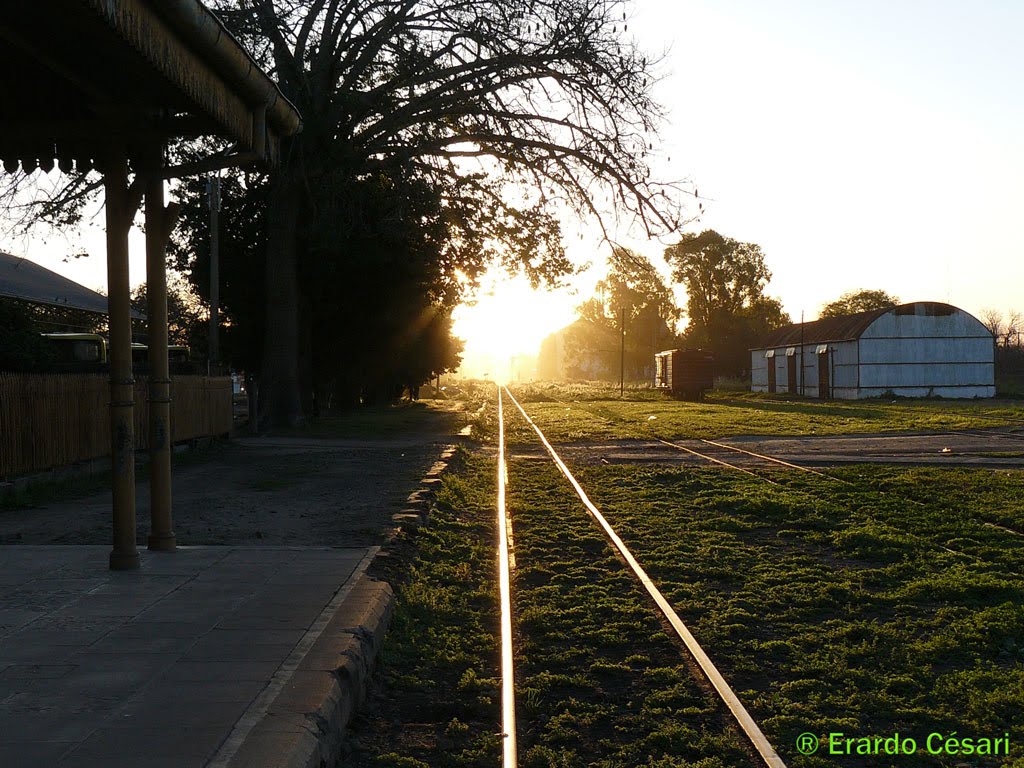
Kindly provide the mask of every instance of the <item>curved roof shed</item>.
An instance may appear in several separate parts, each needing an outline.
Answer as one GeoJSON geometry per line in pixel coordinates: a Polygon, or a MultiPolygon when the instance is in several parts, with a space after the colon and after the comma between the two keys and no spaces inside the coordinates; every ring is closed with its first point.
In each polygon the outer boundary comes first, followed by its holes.
{"type": "Polygon", "coordinates": [[[971,313],[941,302],[915,302],[892,307],[786,326],[772,333],[763,346],[751,351],[752,391],[799,393],[814,397],[849,399],[895,395],[911,397],[994,397],[994,342],[992,334],[971,313]]]}

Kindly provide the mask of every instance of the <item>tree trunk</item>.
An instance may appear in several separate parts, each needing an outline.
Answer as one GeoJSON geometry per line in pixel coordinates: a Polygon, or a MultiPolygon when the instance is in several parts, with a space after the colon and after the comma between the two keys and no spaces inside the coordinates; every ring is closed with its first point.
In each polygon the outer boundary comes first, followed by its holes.
{"type": "Polygon", "coordinates": [[[297,225],[300,207],[298,187],[288,169],[281,169],[269,192],[267,214],[266,289],[266,319],[264,349],[260,387],[260,430],[298,426],[304,422],[298,373],[299,309],[297,275],[297,225]]]}

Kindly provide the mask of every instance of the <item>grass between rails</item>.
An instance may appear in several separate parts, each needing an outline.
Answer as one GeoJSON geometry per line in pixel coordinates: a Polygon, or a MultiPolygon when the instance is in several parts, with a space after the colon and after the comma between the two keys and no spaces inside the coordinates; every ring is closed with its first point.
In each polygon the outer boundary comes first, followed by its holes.
{"type": "MultiPolygon", "coordinates": [[[[515,548],[519,567],[514,576],[521,765],[527,768],[586,766],[629,768],[636,766],[723,768],[753,765],[716,698],[696,682],[679,647],[670,640],[640,590],[587,519],[579,514],[573,493],[550,468],[538,474],[531,469],[525,483],[513,468],[508,502],[515,507],[515,548]]],[[[446,477],[431,524],[417,533],[417,557],[397,591],[397,606],[367,711],[357,717],[342,765],[360,768],[408,768],[498,765],[500,757],[500,682],[498,678],[494,486],[494,463],[482,456],[461,455],[462,473],[446,477]]]]}
{"type": "Polygon", "coordinates": [[[714,469],[665,469],[617,466],[581,468],[577,477],[724,672],[791,768],[895,765],[901,758],[801,756],[794,750],[797,734],[841,731],[851,736],[911,735],[922,745],[931,731],[977,737],[1011,735],[1011,759],[906,756],[914,766],[1023,764],[1024,723],[1020,717],[1024,696],[1024,539],[982,525],[993,495],[1006,500],[1005,521],[1020,526],[1024,481],[1020,476],[999,475],[987,470],[964,470],[944,477],[943,471],[850,467],[836,473],[857,485],[851,487],[777,473],[782,489],[714,469]],[[933,492],[958,488],[951,504],[933,492]],[[902,494],[925,498],[922,504],[906,503],[902,494]]]}
{"type": "Polygon", "coordinates": [[[517,635],[517,669],[521,765],[530,768],[554,766],[594,766],[624,768],[639,766],[721,768],[756,764],[720,701],[692,672],[683,648],[669,637],[647,595],[586,514],[572,490],[555,467],[520,461],[510,464],[508,503],[513,519],[516,566],[513,588],[517,635]]]}
{"type": "Polygon", "coordinates": [[[801,399],[770,399],[756,394],[712,393],[704,403],[675,401],[652,389],[628,389],[621,399],[617,389],[594,385],[554,385],[534,384],[516,386],[512,391],[527,408],[531,416],[551,441],[562,442],[587,439],[658,438],[709,438],[753,434],[790,435],[820,435],[989,428],[1024,423],[1024,405],[1018,402],[929,400],[826,402],[801,399]]]}

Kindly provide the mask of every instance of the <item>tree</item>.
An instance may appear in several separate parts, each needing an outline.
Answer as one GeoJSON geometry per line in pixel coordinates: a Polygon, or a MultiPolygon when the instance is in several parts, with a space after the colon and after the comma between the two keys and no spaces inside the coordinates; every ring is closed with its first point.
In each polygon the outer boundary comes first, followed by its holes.
{"type": "Polygon", "coordinates": [[[764,290],[771,277],[759,245],[729,239],[710,229],[698,234],[684,234],[679,243],[665,250],[665,259],[671,266],[674,279],[683,285],[687,294],[686,314],[690,320],[683,337],[689,346],[708,349],[716,356],[716,369],[723,373],[742,374],[749,366],[748,348],[756,345],[767,332],[790,322],[779,301],[764,295],[764,290]]]}
{"type": "Polygon", "coordinates": [[[1024,326],[1024,315],[1016,310],[1010,310],[1005,316],[997,310],[990,308],[984,308],[980,314],[980,322],[992,333],[996,347],[1009,348],[1014,345],[1021,347],[1020,335],[1024,326]]]}
{"type": "Polygon", "coordinates": [[[980,321],[993,336],[997,342],[1002,333],[1003,322],[1002,317],[1002,313],[998,310],[991,308],[983,308],[980,314],[980,321]]]}
{"type": "Polygon", "coordinates": [[[614,246],[609,258],[607,276],[597,284],[595,296],[580,305],[576,311],[586,324],[581,324],[566,335],[565,354],[576,359],[589,358],[602,360],[604,370],[613,378],[618,379],[620,363],[624,362],[626,377],[632,379],[649,378],[652,374],[654,353],[672,345],[676,339],[675,326],[681,314],[671,290],[647,258],[627,248],[614,246]],[[624,361],[620,359],[624,342],[624,361]]]}
{"type": "MultiPolygon", "coordinates": [[[[606,0],[221,0],[213,5],[228,26],[274,76],[303,117],[303,131],[282,142],[280,166],[264,178],[237,173],[237,185],[256,195],[259,234],[237,306],[259,297],[258,336],[248,336],[247,354],[260,368],[263,424],[284,425],[301,422],[313,342],[311,317],[322,255],[329,255],[328,271],[344,272],[351,253],[344,249],[360,225],[369,186],[426,187],[438,213],[423,225],[429,231],[440,221],[445,228],[442,286],[432,286],[432,304],[446,306],[436,295],[460,290],[493,261],[543,281],[569,272],[555,215],[565,208],[597,217],[603,229],[621,220],[652,235],[677,229],[676,186],[652,179],[647,164],[661,110],[651,97],[656,61],[639,50],[629,36],[620,4],[606,0]]],[[[173,159],[187,161],[218,147],[216,143],[200,142],[172,149],[173,159]]],[[[63,199],[78,203],[89,187],[88,180],[72,178],[63,199]]],[[[336,302],[377,289],[346,281],[336,302]]],[[[389,197],[393,220],[415,223],[395,194],[389,197]]],[[[63,215],[59,194],[47,194],[41,203],[53,218],[63,215]]],[[[182,226],[202,230],[202,214],[182,226]]]]}
{"type": "Polygon", "coordinates": [[[0,371],[29,372],[43,370],[53,359],[52,352],[43,339],[33,317],[32,309],[27,305],[11,299],[0,298],[0,327],[3,331],[0,335],[0,371]]]}
{"type": "MultiPolygon", "coordinates": [[[[179,276],[172,276],[167,285],[167,312],[168,344],[194,348],[198,346],[205,349],[207,325],[206,320],[207,311],[185,281],[179,276]]],[[[143,282],[132,291],[131,304],[133,309],[144,314],[147,310],[147,286],[143,282]]]]}
{"type": "Polygon", "coordinates": [[[873,310],[890,308],[899,306],[900,302],[899,298],[880,289],[860,289],[844,293],[837,299],[824,305],[819,314],[819,318],[835,317],[873,310]]]}
{"type": "Polygon", "coordinates": [[[673,230],[677,223],[668,188],[651,181],[645,160],[660,110],[650,97],[653,63],[628,40],[618,4],[606,1],[402,0],[280,2],[253,0],[236,5],[221,3],[227,23],[254,49],[259,60],[275,72],[283,89],[304,117],[303,132],[284,143],[282,166],[270,177],[267,188],[266,339],[262,362],[269,421],[289,424],[301,418],[296,350],[302,348],[300,320],[302,237],[331,206],[344,206],[352,185],[380,173],[393,179],[406,174],[425,180],[452,212],[452,223],[468,222],[466,245],[476,245],[512,268],[522,268],[537,280],[569,270],[553,226],[552,205],[562,202],[581,212],[599,213],[594,194],[604,187],[619,209],[649,231],[673,230]],[[524,200],[508,193],[517,187],[534,191],[524,200]]]}

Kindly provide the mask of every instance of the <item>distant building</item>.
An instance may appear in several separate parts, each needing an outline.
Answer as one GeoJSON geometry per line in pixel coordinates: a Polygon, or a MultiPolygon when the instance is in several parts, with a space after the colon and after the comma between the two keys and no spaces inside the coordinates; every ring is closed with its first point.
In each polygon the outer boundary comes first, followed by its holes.
{"type": "Polygon", "coordinates": [[[108,310],[106,297],[22,257],[0,252],[0,296],[30,304],[44,305],[75,309],[106,316],[108,310]]]}
{"type": "Polygon", "coordinates": [[[772,333],[763,347],[751,350],[751,390],[757,392],[790,392],[823,399],[854,399],[890,395],[917,397],[973,398],[994,396],[994,336],[972,315],[946,303],[918,302],[887,309],[870,311],[787,326],[772,333]]]}
{"type": "MultiPolygon", "coordinates": [[[[31,307],[62,309],[71,313],[83,313],[105,319],[108,313],[107,297],[27,259],[0,251],[0,300],[12,300],[31,307]]],[[[43,325],[67,326],[70,331],[75,324],[59,314],[40,312],[37,318],[43,325]]],[[[131,309],[131,319],[144,319],[145,315],[131,309]]]]}
{"type": "Polygon", "coordinates": [[[609,332],[584,319],[578,319],[569,325],[551,334],[542,341],[537,361],[537,377],[543,380],[556,381],[611,380],[618,378],[619,370],[620,340],[617,335],[609,332]]]}

